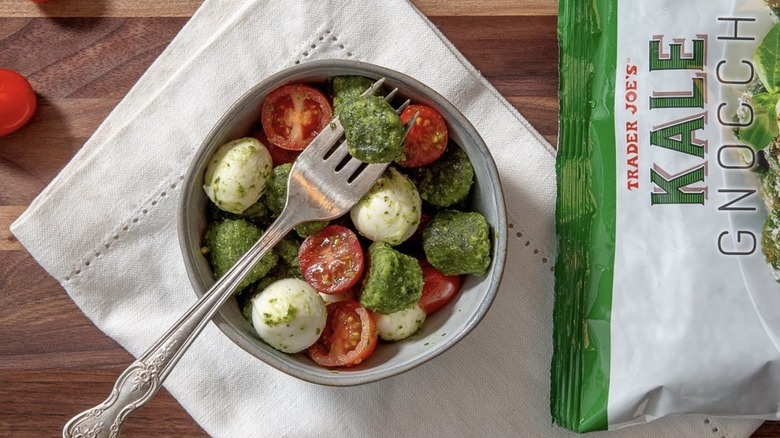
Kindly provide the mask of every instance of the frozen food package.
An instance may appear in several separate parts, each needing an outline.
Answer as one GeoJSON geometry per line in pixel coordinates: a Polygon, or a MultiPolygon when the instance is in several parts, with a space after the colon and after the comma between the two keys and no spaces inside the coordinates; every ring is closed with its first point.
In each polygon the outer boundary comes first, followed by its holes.
{"type": "Polygon", "coordinates": [[[780,402],[780,109],[780,0],[561,0],[559,4],[560,129],[556,167],[558,180],[556,215],[559,251],[555,267],[554,348],[551,370],[551,409],[554,423],[578,432],[615,429],[680,413],[779,419],[780,402]]]}

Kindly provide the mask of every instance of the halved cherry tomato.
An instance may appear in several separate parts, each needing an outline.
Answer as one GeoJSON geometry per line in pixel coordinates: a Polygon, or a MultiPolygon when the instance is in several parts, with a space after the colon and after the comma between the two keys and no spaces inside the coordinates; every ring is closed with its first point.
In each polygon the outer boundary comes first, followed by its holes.
{"type": "Polygon", "coordinates": [[[333,303],[327,305],[327,318],[325,327],[322,334],[317,342],[308,348],[308,354],[315,362],[324,367],[348,367],[357,365],[369,357],[375,350],[378,340],[377,330],[373,315],[356,301],[352,300],[346,300],[333,303]]]}
{"type": "Polygon", "coordinates": [[[300,153],[300,151],[296,151],[280,148],[269,141],[262,130],[253,131],[252,137],[257,138],[268,150],[271,156],[273,166],[275,167],[279,165],[294,162],[297,157],[300,153]]]}
{"type": "Polygon", "coordinates": [[[446,275],[437,270],[424,259],[419,259],[423,274],[423,291],[419,303],[424,312],[429,315],[440,309],[450,302],[456,295],[460,289],[461,285],[461,279],[459,275],[446,275]]]}
{"type": "Polygon", "coordinates": [[[318,291],[323,293],[334,294],[342,292],[350,288],[357,283],[363,273],[364,265],[364,255],[358,239],[354,232],[347,228],[340,225],[329,225],[313,235],[306,237],[299,250],[299,265],[305,280],[318,291]]]}
{"type": "Polygon", "coordinates": [[[37,106],[37,102],[35,94],[29,82],[20,74],[12,70],[4,69],[0,68],[0,136],[5,136],[17,130],[26,124],[33,115],[37,106]]]}
{"type": "Polygon", "coordinates": [[[419,115],[406,138],[403,153],[404,159],[399,161],[398,164],[405,167],[418,167],[428,165],[441,157],[448,143],[448,133],[446,125],[440,114],[434,109],[425,105],[409,105],[402,113],[400,117],[402,122],[407,123],[419,110],[419,115]]]}
{"type": "Polygon", "coordinates": [[[261,121],[263,129],[270,142],[284,149],[297,150],[303,150],[316,136],[323,129],[332,121],[332,109],[326,97],[319,91],[311,87],[301,84],[292,84],[283,86],[271,92],[263,103],[261,111],[261,121]]]}

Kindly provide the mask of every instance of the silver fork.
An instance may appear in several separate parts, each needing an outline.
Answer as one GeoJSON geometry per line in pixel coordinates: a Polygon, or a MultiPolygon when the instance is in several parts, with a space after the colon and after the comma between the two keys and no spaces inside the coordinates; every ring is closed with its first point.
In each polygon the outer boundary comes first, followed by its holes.
{"type": "MultiPolygon", "coordinates": [[[[249,251],[242,256],[163,336],[119,376],[108,398],[102,403],[73,417],[63,428],[63,438],[89,438],[118,437],[123,420],[133,411],[148,401],[160,389],[165,378],[206,324],[229,298],[254,265],[288,233],[296,226],[303,222],[334,219],[346,213],[370,188],[387,167],[389,163],[367,164],[353,158],[346,160],[348,154],[346,140],[334,149],[345,129],[335,117],[330,124],[314,139],[293,164],[289,178],[285,208],[249,251]]],[[[381,79],[365,92],[372,94],[383,84],[381,79]]],[[[407,125],[404,138],[415,121],[416,116],[407,125]]],[[[394,90],[385,98],[389,101],[398,90],[394,90]]],[[[399,112],[407,105],[408,101],[399,107],[399,112]]]]}

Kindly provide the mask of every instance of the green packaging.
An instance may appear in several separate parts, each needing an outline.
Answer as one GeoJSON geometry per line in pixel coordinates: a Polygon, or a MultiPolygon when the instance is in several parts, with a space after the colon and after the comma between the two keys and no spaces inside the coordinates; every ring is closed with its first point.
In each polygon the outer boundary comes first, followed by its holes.
{"type": "Polygon", "coordinates": [[[777,109],[780,98],[780,27],[775,2],[744,0],[639,1],[635,0],[559,1],[560,130],[556,167],[558,179],[557,206],[558,257],[555,268],[554,349],[551,367],[551,411],[555,424],[579,432],[620,428],[667,416],[687,413],[777,419],[780,402],[780,144],[777,109]]]}

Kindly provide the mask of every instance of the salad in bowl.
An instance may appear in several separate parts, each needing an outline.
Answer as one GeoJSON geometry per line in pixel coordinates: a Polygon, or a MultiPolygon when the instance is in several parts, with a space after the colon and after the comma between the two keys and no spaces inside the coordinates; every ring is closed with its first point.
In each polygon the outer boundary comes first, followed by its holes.
{"type": "Polygon", "coordinates": [[[197,295],[201,295],[254,244],[285,207],[289,171],[298,154],[337,117],[343,128],[350,155],[366,163],[391,163],[369,192],[341,218],[300,224],[260,260],[214,320],[223,332],[245,350],[278,369],[311,382],[337,386],[365,383],[398,374],[437,356],[465,336],[485,316],[495,296],[503,268],[506,246],[504,201],[495,165],[483,141],[470,123],[452,104],[423,84],[403,74],[377,66],[351,61],[317,61],[289,68],[261,82],[234,105],[206,138],[187,174],[180,204],[179,231],[184,260],[197,295]],[[381,77],[385,84],[375,93],[365,93],[381,77]]]}

